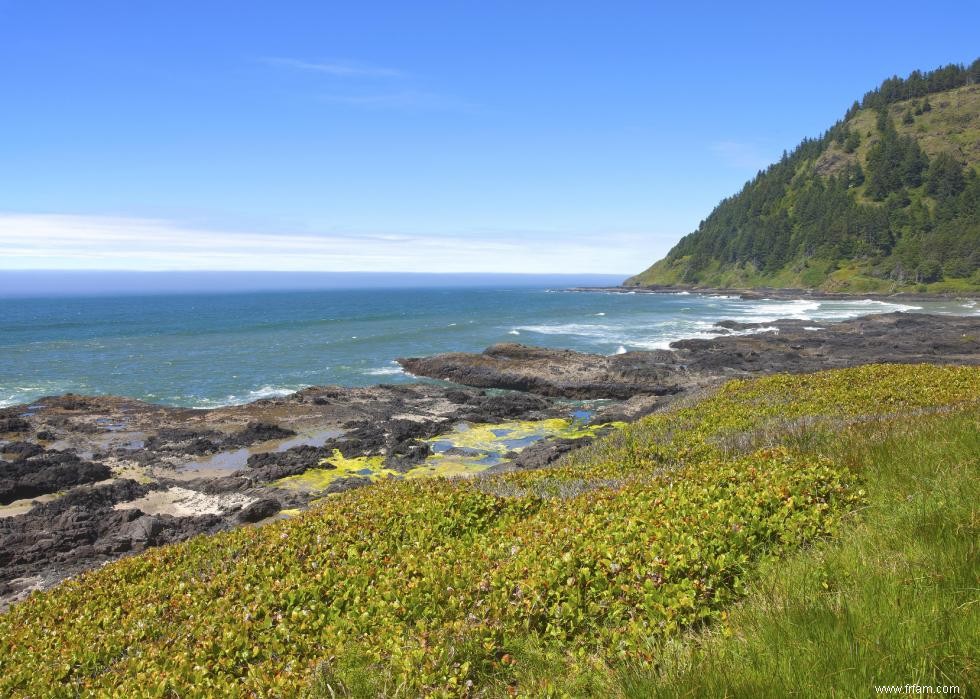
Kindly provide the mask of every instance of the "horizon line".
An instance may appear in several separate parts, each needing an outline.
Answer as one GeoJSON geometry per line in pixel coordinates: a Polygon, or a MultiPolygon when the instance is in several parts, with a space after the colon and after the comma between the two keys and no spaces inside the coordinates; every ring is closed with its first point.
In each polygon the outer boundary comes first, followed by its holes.
{"type": "Polygon", "coordinates": [[[603,272],[587,271],[565,272],[501,272],[455,271],[450,272],[414,271],[405,272],[380,270],[281,270],[173,269],[166,270],[156,269],[38,268],[0,268],[0,273],[25,273],[48,272],[98,274],[276,274],[286,275],[307,274],[360,274],[434,276],[603,276],[632,276],[635,272],[603,272]]]}

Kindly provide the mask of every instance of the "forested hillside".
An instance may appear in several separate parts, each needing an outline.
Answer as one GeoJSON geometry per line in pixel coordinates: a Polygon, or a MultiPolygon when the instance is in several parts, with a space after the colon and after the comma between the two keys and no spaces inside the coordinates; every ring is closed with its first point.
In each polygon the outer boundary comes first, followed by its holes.
{"type": "Polygon", "coordinates": [[[685,236],[664,258],[644,272],[626,281],[626,285],[683,285],[721,287],[783,287],[818,288],[827,291],[980,291],[980,58],[969,66],[951,65],[927,73],[915,72],[906,78],[891,77],[849,109],[843,119],[818,138],[805,140],[746,184],[739,193],[722,201],[692,234],[685,236]]]}

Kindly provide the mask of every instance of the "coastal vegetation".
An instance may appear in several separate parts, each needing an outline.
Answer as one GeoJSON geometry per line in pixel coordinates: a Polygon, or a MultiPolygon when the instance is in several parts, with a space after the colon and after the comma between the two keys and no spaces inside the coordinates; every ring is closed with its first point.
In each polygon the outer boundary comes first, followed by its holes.
{"type": "Polygon", "coordinates": [[[980,368],[913,365],[868,365],[849,369],[736,380],[629,425],[567,456],[553,468],[464,479],[393,479],[324,499],[307,512],[279,522],[196,538],[106,565],[31,597],[0,616],[0,695],[37,696],[100,693],[124,696],[307,695],[314,696],[591,696],[703,696],[726,686],[732,696],[781,696],[789,692],[864,696],[876,684],[912,681],[977,688],[975,578],[980,368]]]}
{"type": "Polygon", "coordinates": [[[906,78],[891,77],[852,106],[841,120],[816,139],[807,139],[744,185],[739,193],[722,201],[697,227],[652,267],[627,281],[626,285],[685,285],[711,287],[789,287],[841,292],[948,292],[980,290],[980,58],[968,66],[951,65],[926,73],[916,71],[906,78]]]}

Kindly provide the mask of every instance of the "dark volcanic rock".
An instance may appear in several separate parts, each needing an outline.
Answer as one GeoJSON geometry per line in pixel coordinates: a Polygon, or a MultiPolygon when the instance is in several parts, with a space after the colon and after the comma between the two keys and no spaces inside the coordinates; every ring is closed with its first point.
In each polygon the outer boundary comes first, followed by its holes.
{"type": "Polygon", "coordinates": [[[257,500],[241,510],[237,515],[237,519],[241,522],[254,523],[272,516],[278,513],[281,509],[281,505],[279,501],[274,498],[269,497],[257,500]]]}
{"type": "Polygon", "coordinates": [[[128,541],[131,547],[154,545],[162,529],[160,518],[149,515],[143,515],[123,525],[115,535],[118,539],[128,541]]]}
{"type": "Polygon", "coordinates": [[[399,472],[406,472],[424,461],[432,452],[430,445],[424,442],[413,440],[393,444],[385,453],[385,463],[386,467],[399,472]]]}
{"type": "Polygon", "coordinates": [[[75,488],[63,497],[48,503],[37,504],[26,514],[0,519],[0,598],[9,598],[20,589],[16,581],[26,578],[40,578],[50,582],[127,553],[140,551],[149,546],[177,541],[198,533],[211,532],[228,526],[222,518],[213,515],[179,518],[163,515],[149,516],[137,509],[113,509],[114,504],[140,497],[149,491],[149,487],[129,480],[99,486],[75,488]]]}
{"type": "Polygon", "coordinates": [[[16,459],[26,459],[44,453],[45,449],[41,446],[35,443],[18,441],[10,443],[0,447],[0,452],[8,456],[12,456],[16,459]]]}
{"type": "Polygon", "coordinates": [[[18,417],[9,417],[0,419],[0,433],[22,433],[30,430],[30,423],[25,419],[18,417]]]}
{"type": "Polygon", "coordinates": [[[672,347],[690,371],[723,375],[740,372],[762,373],[805,372],[870,363],[980,364],[980,318],[904,313],[893,313],[870,316],[829,324],[817,331],[804,329],[813,321],[784,320],[763,324],[729,324],[736,329],[774,328],[779,331],[719,338],[685,340],[673,343],[672,347]]]}
{"type": "Polygon", "coordinates": [[[110,469],[104,464],[84,461],[74,454],[69,452],[49,451],[32,457],[11,462],[0,462],[0,504],[8,504],[13,501],[61,491],[76,485],[108,479],[112,474],[110,469]]]}
{"type": "Polygon", "coordinates": [[[296,435],[295,431],[281,427],[275,424],[260,422],[251,422],[246,427],[223,442],[225,446],[247,446],[259,442],[285,439],[296,435]]]}
{"type": "Polygon", "coordinates": [[[527,391],[543,395],[570,398],[626,398],[639,393],[669,394],[682,390],[683,385],[673,363],[654,353],[635,352],[611,356],[585,354],[568,350],[556,350],[504,343],[492,346],[479,355],[463,353],[442,354],[427,358],[398,359],[399,363],[408,371],[417,375],[443,379],[471,386],[527,391]]]}
{"type": "Polygon", "coordinates": [[[50,408],[54,408],[66,411],[79,411],[91,409],[94,405],[93,399],[72,393],[67,393],[61,396],[43,398],[44,404],[50,408]]]}
{"type": "Polygon", "coordinates": [[[513,466],[517,469],[535,469],[542,468],[551,464],[567,453],[590,444],[594,441],[590,436],[576,439],[557,439],[538,442],[524,449],[513,461],[513,466]]]}
{"type": "Polygon", "coordinates": [[[212,431],[201,432],[189,429],[179,428],[164,428],[149,437],[144,442],[144,449],[147,454],[154,452],[165,452],[178,454],[199,456],[213,454],[219,451],[219,446],[215,443],[218,438],[216,433],[212,431]]]}
{"type": "Polygon", "coordinates": [[[503,394],[491,395],[480,395],[474,396],[468,400],[465,406],[461,406],[460,419],[476,422],[494,422],[513,419],[534,419],[546,417],[546,413],[552,408],[552,403],[544,398],[532,394],[516,392],[508,392],[503,394]]]}
{"type": "Polygon", "coordinates": [[[474,398],[479,397],[465,391],[460,390],[450,389],[445,394],[446,399],[452,403],[458,405],[462,405],[468,403],[474,398]]]}
{"type": "Polygon", "coordinates": [[[234,476],[244,476],[256,482],[270,482],[285,477],[302,473],[311,468],[317,467],[320,461],[333,454],[333,442],[321,447],[306,445],[294,447],[282,452],[274,452],[255,454],[249,457],[246,470],[237,472],[234,476]]]}

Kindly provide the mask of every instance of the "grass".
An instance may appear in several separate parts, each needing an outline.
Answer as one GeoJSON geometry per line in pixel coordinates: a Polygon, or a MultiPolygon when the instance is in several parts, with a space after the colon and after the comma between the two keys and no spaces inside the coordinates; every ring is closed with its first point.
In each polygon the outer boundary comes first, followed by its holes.
{"type": "Polygon", "coordinates": [[[310,696],[726,696],[832,695],[868,695],[869,679],[898,683],[949,677],[952,684],[975,685],[977,432],[980,368],[870,365],[853,369],[729,382],[712,396],[624,428],[547,470],[477,479],[386,482],[331,498],[311,512],[271,525],[198,538],[108,565],[18,604],[0,618],[0,695],[310,696]]]}
{"type": "Polygon", "coordinates": [[[855,426],[839,436],[822,430],[804,436],[802,448],[831,454],[862,474],[870,494],[866,507],[852,517],[843,537],[819,543],[785,559],[762,565],[744,600],[732,609],[722,624],[662,644],[655,667],[603,668],[586,676],[560,682],[562,668],[533,648],[522,682],[536,678],[540,692],[553,695],[635,697],[864,697],[874,695],[875,685],[958,686],[960,696],[975,696],[980,689],[980,600],[978,596],[978,561],[980,481],[980,412],[972,406],[958,412],[855,426]]]}
{"type": "Polygon", "coordinates": [[[861,472],[871,495],[867,506],[839,541],[822,543],[787,560],[764,565],[745,602],[731,613],[724,633],[714,631],[691,638],[687,644],[674,646],[660,669],[624,672],[616,680],[625,697],[766,697],[811,696],[860,697],[871,695],[876,684],[957,685],[962,696],[975,696],[980,689],[978,667],[980,644],[980,599],[978,593],[978,543],[980,539],[980,414],[973,409],[954,415],[938,415],[853,430],[841,440],[822,436],[822,448],[861,472]]]}

